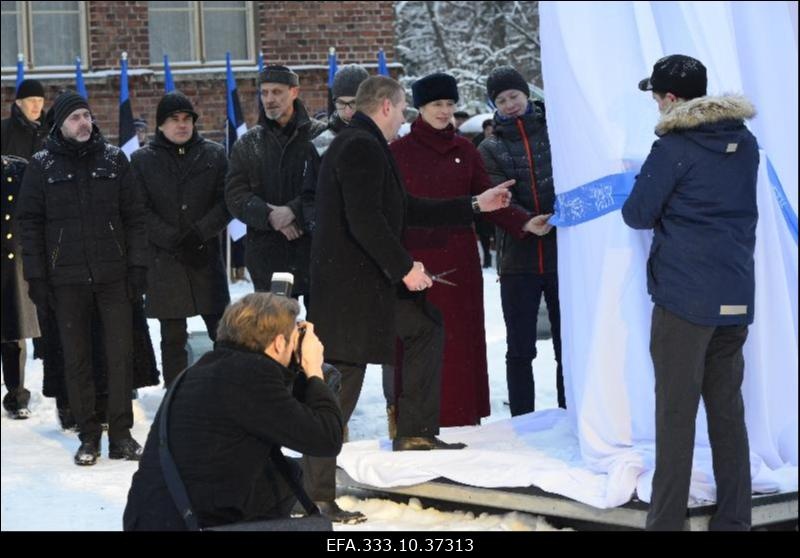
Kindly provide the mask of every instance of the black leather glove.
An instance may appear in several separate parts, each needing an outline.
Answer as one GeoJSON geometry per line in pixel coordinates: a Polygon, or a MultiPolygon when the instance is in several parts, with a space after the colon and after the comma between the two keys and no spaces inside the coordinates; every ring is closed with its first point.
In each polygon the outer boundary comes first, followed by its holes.
{"type": "Polygon", "coordinates": [[[135,300],[142,297],[145,293],[147,289],[147,268],[139,266],[136,266],[128,268],[127,283],[127,293],[130,300],[135,300]]]}
{"type": "Polygon", "coordinates": [[[207,248],[199,232],[195,227],[191,227],[182,236],[178,241],[177,252],[178,259],[183,263],[192,267],[201,267],[207,264],[207,248]]]}
{"type": "Polygon", "coordinates": [[[29,297],[36,307],[44,311],[49,309],[51,295],[49,286],[45,279],[33,279],[28,282],[28,291],[29,297]]]}

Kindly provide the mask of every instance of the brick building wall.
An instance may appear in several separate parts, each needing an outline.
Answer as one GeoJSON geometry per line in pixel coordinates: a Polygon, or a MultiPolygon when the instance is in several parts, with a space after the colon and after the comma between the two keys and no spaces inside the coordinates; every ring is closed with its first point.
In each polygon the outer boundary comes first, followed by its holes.
{"type": "MultiPolygon", "coordinates": [[[[338,64],[361,63],[374,75],[378,48],[383,48],[390,66],[395,59],[394,2],[255,2],[254,17],[256,50],[263,51],[266,64],[279,63],[293,67],[300,77],[301,96],[311,114],[327,108],[327,59],[329,46],[336,47],[338,64]]],[[[135,117],[144,117],[148,122],[150,135],[154,132],[156,106],[164,91],[163,70],[149,65],[148,16],[147,2],[143,1],[87,2],[88,60],[83,61],[84,76],[90,104],[101,130],[111,142],[116,142],[118,131],[119,75],[104,76],[104,71],[118,71],[120,52],[128,52],[130,97],[135,117]]],[[[224,66],[204,65],[202,73],[182,73],[173,66],[173,77],[177,88],[191,98],[199,115],[198,128],[210,139],[221,140],[226,118],[226,86],[224,66]]],[[[240,101],[249,127],[256,123],[256,73],[254,61],[240,68],[234,67],[240,101]]],[[[25,77],[41,79],[47,91],[45,109],[49,108],[58,91],[66,88],[75,89],[74,72],[54,74],[27,71],[25,77]]],[[[4,75],[1,91],[2,117],[7,118],[14,96],[14,75],[4,75]]],[[[391,67],[392,75],[396,76],[398,70],[391,67]]]]}

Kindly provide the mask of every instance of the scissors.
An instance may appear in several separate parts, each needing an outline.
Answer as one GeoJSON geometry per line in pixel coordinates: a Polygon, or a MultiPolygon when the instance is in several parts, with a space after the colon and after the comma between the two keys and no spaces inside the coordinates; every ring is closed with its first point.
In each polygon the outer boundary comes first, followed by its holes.
{"type": "Polygon", "coordinates": [[[452,286],[457,286],[457,284],[446,279],[441,278],[452,273],[456,271],[456,268],[454,268],[437,274],[431,274],[426,268],[425,273],[432,281],[452,286]]]}

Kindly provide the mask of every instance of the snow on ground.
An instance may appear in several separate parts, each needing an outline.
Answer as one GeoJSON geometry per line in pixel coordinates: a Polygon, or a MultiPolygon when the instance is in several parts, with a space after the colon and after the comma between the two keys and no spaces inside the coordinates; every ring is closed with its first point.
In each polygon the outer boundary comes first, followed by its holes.
{"type": "MultiPolygon", "coordinates": [[[[4,412],[0,420],[2,461],[0,470],[1,530],[113,531],[121,529],[121,521],[131,477],[137,468],[137,463],[112,461],[107,458],[107,437],[103,438],[102,455],[95,466],[87,468],[74,466],[72,459],[79,445],[77,435],[60,430],[56,416],[55,400],[41,396],[42,362],[31,358],[33,345],[29,342],[25,385],[32,393],[30,406],[33,416],[24,421],[12,420],[4,412]]],[[[483,513],[477,516],[472,512],[446,512],[424,507],[413,497],[407,505],[381,499],[362,500],[344,494],[336,500],[344,509],[357,509],[365,513],[370,520],[357,526],[337,526],[336,530],[463,530],[477,531],[494,530],[553,530],[543,519],[524,513],[497,515],[483,513]]],[[[505,382],[505,328],[502,316],[497,276],[493,269],[486,269],[484,275],[487,346],[490,378],[491,414],[484,422],[490,422],[510,417],[505,382]]],[[[350,422],[350,441],[371,439],[388,436],[380,367],[370,365],[358,405],[350,422]]],[[[537,392],[537,409],[556,407],[555,368],[552,343],[548,340],[537,343],[539,355],[534,364],[537,392]]],[[[134,402],[134,437],[143,445],[164,390],[156,386],[139,390],[139,397],[134,402]]],[[[160,366],[160,328],[157,320],[149,320],[151,337],[160,366]]],[[[252,285],[239,283],[231,286],[231,297],[236,299],[252,291],[252,285]]],[[[200,316],[188,320],[190,331],[204,331],[205,327],[200,316]]]]}

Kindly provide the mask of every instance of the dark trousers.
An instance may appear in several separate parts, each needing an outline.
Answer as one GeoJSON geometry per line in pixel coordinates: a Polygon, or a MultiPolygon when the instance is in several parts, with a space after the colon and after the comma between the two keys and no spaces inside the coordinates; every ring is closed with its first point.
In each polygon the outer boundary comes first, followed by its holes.
{"type": "MultiPolygon", "coordinates": [[[[397,436],[432,436],[439,433],[439,423],[441,372],[444,338],[443,328],[436,309],[420,300],[400,299],[395,306],[396,317],[395,324],[397,334],[404,344],[402,390],[397,399],[397,436]]],[[[303,457],[307,492],[314,501],[329,501],[335,499],[335,458],[323,458],[303,457]]],[[[341,410],[346,425],[355,408],[363,382],[366,364],[331,362],[342,374],[342,389],[340,395],[341,410]]]]}
{"type": "Polygon", "coordinates": [[[535,384],[531,362],[536,358],[537,322],[540,303],[543,293],[548,312],[557,367],[557,398],[559,407],[566,408],[566,402],[563,375],[561,347],[560,314],[557,273],[546,273],[541,275],[533,274],[503,275],[500,280],[502,305],[507,334],[506,373],[511,416],[517,416],[535,411],[535,384]]]}
{"type": "Polygon", "coordinates": [[[95,384],[93,379],[91,326],[93,306],[96,304],[100,319],[107,361],[108,398],[107,417],[109,425],[109,441],[116,442],[128,438],[133,421],[131,400],[132,382],[132,312],[124,280],[113,283],[97,285],[68,285],[55,287],[55,309],[64,355],[65,379],[69,403],[77,423],[82,441],[101,438],[101,425],[95,413],[95,384]]]}
{"type": "Polygon", "coordinates": [[[441,317],[437,309],[423,300],[400,299],[395,306],[395,323],[397,334],[403,344],[402,376],[399,391],[396,395],[397,415],[397,436],[432,436],[439,433],[440,396],[441,390],[441,372],[444,344],[444,331],[441,317]]]}
{"type": "Polygon", "coordinates": [[[483,254],[483,261],[482,266],[485,268],[489,268],[492,264],[491,245],[494,234],[494,225],[486,220],[480,215],[475,215],[475,229],[483,254]]]}
{"type": "Polygon", "coordinates": [[[30,392],[24,388],[24,368],[26,357],[25,340],[16,341],[2,342],[1,346],[3,379],[5,385],[8,391],[6,395],[3,399],[3,407],[7,410],[12,412],[23,408],[27,408],[30,398],[30,392]]]}
{"type": "Polygon", "coordinates": [[[748,333],[747,326],[700,326],[687,321],[658,305],[653,309],[650,349],[655,371],[656,425],[656,466],[653,480],[651,503],[646,525],[649,530],[681,530],[686,521],[695,435],[695,421],[701,395],[705,404],[717,494],[717,509],[709,524],[710,530],[749,530],[751,522],[751,484],[749,450],[741,391],[744,367],[742,348],[748,333]]]}
{"type": "MultiPolygon", "coordinates": [[[[172,382],[188,365],[188,355],[186,349],[186,345],[188,338],[186,318],[159,320],[161,325],[161,348],[163,375],[165,388],[170,386],[172,382]]],[[[216,339],[216,332],[221,315],[216,314],[210,315],[203,314],[202,317],[206,325],[209,337],[213,343],[216,339]]]]}
{"type": "MultiPolygon", "coordinates": [[[[335,479],[336,465],[336,458],[325,458],[304,456],[303,461],[305,488],[312,500],[319,501],[331,501],[335,499],[335,493],[336,483],[335,479]]],[[[366,364],[358,364],[339,362],[331,362],[341,372],[341,391],[339,395],[340,405],[346,426],[356,406],[363,383],[366,368],[366,364]]]]}

